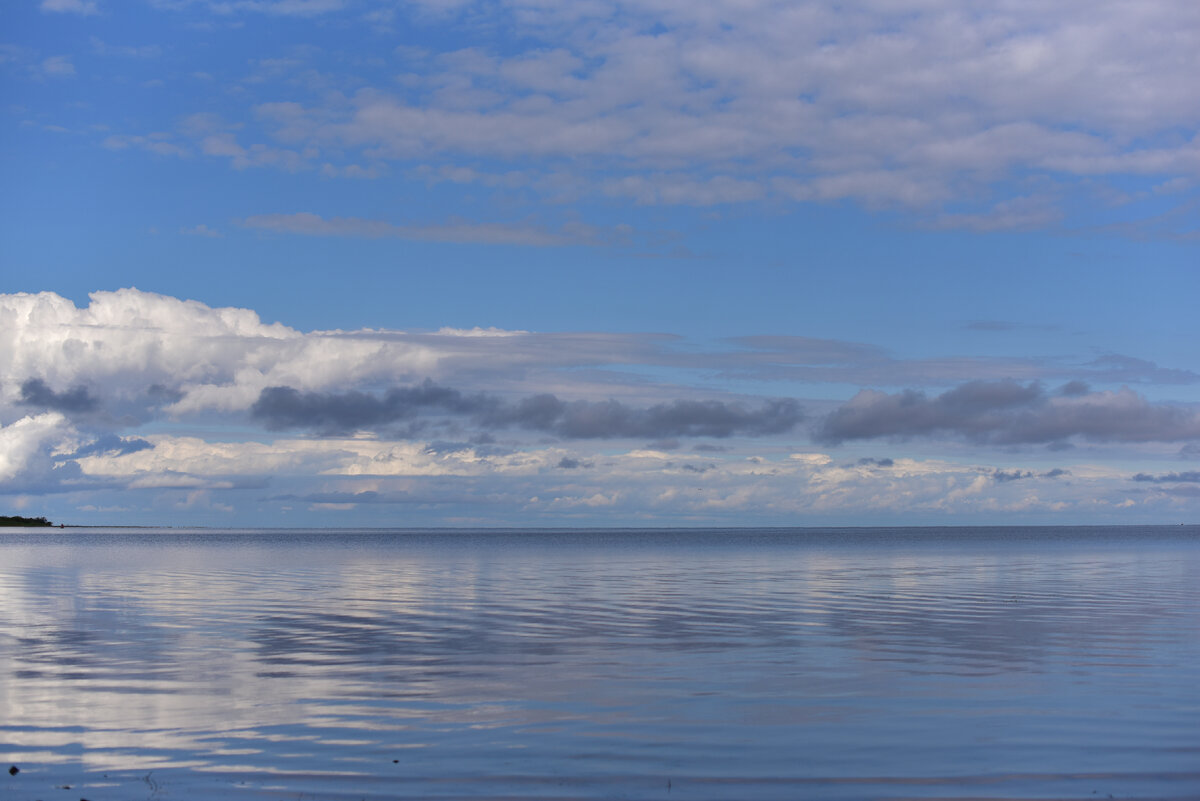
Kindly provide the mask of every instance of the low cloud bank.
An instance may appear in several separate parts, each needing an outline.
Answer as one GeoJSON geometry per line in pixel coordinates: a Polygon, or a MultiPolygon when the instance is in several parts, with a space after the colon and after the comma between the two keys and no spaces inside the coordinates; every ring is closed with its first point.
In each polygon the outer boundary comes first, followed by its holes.
{"type": "Polygon", "coordinates": [[[1200,483],[1200,471],[1188,471],[1186,472],[1155,475],[1143,473],[1139,473],[1134,476],[1132,480],[1138,482],[1161,483],[1200,483]]]}
{"type": "Polygon", "coordinates": [[[1081,392],[1077,386],[1069,385],[1067,390],[1051,395],[1038,383],[1022,384],[1011,381],[972,381],[933,397],[912,389],[890,394],[866,389],[826,417],[814,431],[815,441],[835,445],[846,441],[879,438],[905,439],[936,435],[960,436],[977,443],[1000,444],[1057,444],[1074,437],[1096,442],[1124,442],[1181,441],[1200,438],[1200,412],[1185,407],[1151,403],[1128,388],[1101,392],[1081,392]]]}
{"type": "Polygon", "coordinates": [[[751,436],[787,433],[805,418],[801,406],[792,399],[770,399],[751,409],[741,404],[718,401],[677,400],[639,409],[614,400],[596,401],[564,401],[551,394],[539,394],[511,404],[486,393],[468,394],[427,381],[411,387],[390,389],[380,396],[361,392],[332,393],[302,392],[288,386],[266,387],[250,409],[251,417],[271,430],[304,429],[326,434],[340,434],[358,430],[383,428],[413,421],[423,415],[461,416],[484,429],[520,428],[570,439],[751,436]]]}

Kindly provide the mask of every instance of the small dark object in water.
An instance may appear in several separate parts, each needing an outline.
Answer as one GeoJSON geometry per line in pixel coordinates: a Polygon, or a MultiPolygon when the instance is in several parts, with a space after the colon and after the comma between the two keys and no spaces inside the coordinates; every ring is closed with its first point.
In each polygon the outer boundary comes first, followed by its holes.
{"type": "Polygon", "coordinates": [[[17,766],[13,765],[8,769],[10,776],[15,775],[21,771],[17,766]]]}
{"type": "Polygon", "coordinates": [[[393,763],[396,764],[400,761],[397,759],[393,759],[393,763]]]}

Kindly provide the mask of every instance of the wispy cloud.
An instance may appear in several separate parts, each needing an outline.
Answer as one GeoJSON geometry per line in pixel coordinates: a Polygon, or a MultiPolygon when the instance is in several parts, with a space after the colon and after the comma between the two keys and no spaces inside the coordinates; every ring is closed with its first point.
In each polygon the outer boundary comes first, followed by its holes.
{"type": "Polygon", "coordinates": [[[632,230],[622,226],[602,230],[582,223],[565,224],[554,230],[531,224],[511,223],[485,223],[454,219],[438,224],[400,225],[380,220],[348,217],[324,218],[309,211],[290,214],[267,214],[248,217],[241,222],[244,227],[280,233],[320,236],[374,238],[392,238],[412,240],[457,243],[535,246],[600,245],[629,241],[632,230]]]}
{"type": "Polygon", "coordinates": [[[61,55],[46,58],[41,63],[41,72],[45,75],[56,78],[69,77],[74,77],[76,72],[71,56],[61,55]]]}
{"type": "Polygon", "coordinates": [[[205,224],[198,224],[189,228],[184,228],[180,229],[180,233],[191,236],[198,236],[206,238],[223,238],[224,234],[218,230],[211,228],[205,224]]]}
{"type": "Polygon", "coordinates": [[[94,0],[41,0],[40,9],[47,12],[68,13],[83,15],[94,15],[100,13],[98,5],[94,0]]]}

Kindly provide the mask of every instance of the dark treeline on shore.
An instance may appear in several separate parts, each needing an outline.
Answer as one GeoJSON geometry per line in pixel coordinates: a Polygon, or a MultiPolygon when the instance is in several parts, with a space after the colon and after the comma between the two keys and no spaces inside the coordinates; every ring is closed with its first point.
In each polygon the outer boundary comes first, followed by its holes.
{"type": "Polygon", "coordinates": [[[30,518],[18,516],[0,516],[0,526],[34,526],[47,527],[55,525],[44,517],[30,518]]]}

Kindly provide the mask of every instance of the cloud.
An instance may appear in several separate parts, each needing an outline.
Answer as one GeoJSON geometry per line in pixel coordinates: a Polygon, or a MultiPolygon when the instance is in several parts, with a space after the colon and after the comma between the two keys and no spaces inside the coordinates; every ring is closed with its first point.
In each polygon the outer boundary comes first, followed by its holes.
{"type": "Polygon", "coordinates": [[[866,465],[884,468],[891,468],[896,464],[892,458],[877,458],[863,457],[858,460],[858,465],[866,465]]]}
{"type": "Polygon", "coordinates": [[[1182,441],[1200,438],[1200,412],[1184,407],[1151,403],[1127,388],[1114,392],[1097,392],[1049,397],[1038,383],[1023,385],[1014,381],[972,381],[931,398],[921,391],[909,390],[891,394],[865,389],[825,418],[813,433],[818,442],[835,444],[851,440],[880,438],[905,439],[940,435],[959,436],[978,443],[1007,444],[1050,444],[1076,437],[1095,442],[1123,442],[1182,441]]]}
{"type": "Polygon", "coordinates": [[[45,75],[53,77],[73,77],[76,73],[75,68],[70,56],[62,55],[45,58],[41,64],[41,70],[45,75]]]}
{"type": "Polygon", "coordinates": [[[1157,475],[1153,475],[1144,473],[1139,473],[1133,476],[1132,480],[1138,482],[1161,483],[1200,483],[1200,471],[1186,471],[1186,472],[1157,475]]]}
{"type": "Polygon", "coordinates": [[[80,386],[61,392],[55,392],[43,380],[35,378],[22,382],[20,403],[66,413],[84,413],[96,410],[99,405],[97,399],[90,395],[86,387],[80,386]]]}
{"type": "Polygon", "coordinates": [[[91,455],[121,456],[153,448],[152,442],[136,437],[125,438],[111,434],[105,434],[79,448],[64,458],[75,459],[91,455]]]}
{"type": "Polygon", "coordinates": [[[983,213],[955,213],[941,214],[932,221],[931,225],[936,228],[951,229],[960,228],[980,232],[1003,230],[1034,230],[1047,227],[1063,218],[1063,212],[1053,204],[1052,199],[1040,197],[1019,197],[998,202],[994,207],[983,213]]]}
{"type": "MultiPolygon", "coordinates": [[[[223,16],[238,12],[260,13],[269,15],[280,16],[314,17],[340,10],[346,6],[344,0],[151,0],[151,4],[165,9],[178,10],[195,5],[207,8],[211,13],[223,16]]],[[[69,3],[74,0],[64,0],[69,3]]]]}
{"type": "Polygon", "coordinates": [[[1032,471],[1021,471],[1017,470],[1011,471],[1005,471],[997,469],[991,473],[993,479],[999,482],[1005,482],[1031,478],[1035,476],[1032,471]]]}
{"type": "Polygon", "coordinates": [[[96,2],[92,0],[41,0],[40,9],[47,12],[72,13],[83,15],[94,15],[100,13],[96,2]]]}
{"type": "Polygon", "coordinates": [[[550,394],[540,394],[510,404],[483,393],[470,395],[426,381],[416,386],[390,389],[380,397],[360,392],[336,393],[301,392],[289,387],[267,387],[251,408],[251,417],[273,430],[300,428],[327,433],[341,433],[385,427],[412,420],[423,412],[472,417],[476,424],[490,429],[512,427],[552,434],[569,439],[625,438],[761,436],[789,432],[804,418],[799,404],[789,399],[768,400],[755,409],[720,401],[677,400],[644,408],[634,408],[617,401],[564,401],[550,394]]]}
{"type": "Polygon", "coordinates": [[[93,35],[90,39],[92,50],[95,54],[103,56],[116,56],[141,59],[156,58],[162,54],[162,48],[158,45],[131,46],[125,45],[115,45],[108,43],[93,35]]]}
{"type": "Polygon", "coordinates": [[[677,400],[645,409],[635,409],[616,401],[562,401],[552,395],[544,394],[525,399],[505,410],[492,414],[488,419],[573,439],[612,438],[727,437],[735,435],[758,436],[787,433],[803,419],[802,409],[796,401],[789,399],[765,400],[757,409],[748,409],[741,405],[716,401],[677,400]]]}
{"type": "MultiPolygon", "coordinates": [[[[1048,364],[1033,360],[945,358],[902,360],[873,345],[803,337],[745,336],[710,349],[663,334],[547,333],[490,329],[303,331],[264,321],[250,308],[221,308],[133,289],[93,293],[83,308],[54,293],[0,295],[0,406],[22,403],[21,385],[34,379],[28,398],[48,400],[85,388],[77,400],[103,400],[106,413],[140,419],[248,412],[271,386],[332,399],[359,391],[364,424],[392,424],[405,420],[383,391],[388,387],[410,387],[426,379],[469,397],[486,390],[499,405],[493,425],[577,437],[591,427],[609,427],[649,441],[671,439],[673,430],[754,430],[752,420],[765,421],[755,400],[735,414],[740,398],[699,389],[715,379],[754,390],[755,382],[798,381],[859,386],[945,385],[974,380],[985,387],[1006,381],[1081,376],[1093,381],[1194,384],[1193,374],[1129,357],[1097,359],[1089,364],[1048,364]],[[535,392],[546,393],[541,409],[553,422],[536,426],[535,392]],[[682,378],[680,384],[646,377],[657,371],[682,378]],[[710,409],[673,404],[677,401],[718,403],[710,409]],[[673,428],[669,422],[686,418],[692,422],[673,428]],[[691,376],[704,376],[700,384],[688,385],[691,376]]],[[[1068,409],[1073,402],[1113,408],[1121,397],[1093,393],[1084,381],[1073,377],[1050,398],[1048,392],[1025,383],[1017,385],[1033,410],[1068,409]]],[[[905,408],[910,415],[926,414],[928,431],[935,427],[929,399],[918,395],[905,408]]],[[[866,395],[851,404],[891,436],[866,395]]],[[[818,429],[832,437],[848,423],[849,408],[818,429]]],[[[791,422],[799,418],[799,411],[781,409],[774,420],[791,422]]],[[[482,409],[451,412],[459,418],[484,417],[482,409]]],[[[339,426],[353,423],[331,409],[328,420],[339,426]]],[[[967,423],[950,417],[952,430],[967,423]]],[[[856,425],[853,440],[866,431],[856,425]]]]}
{"type": "Polygon", "coordinates": [[[50,455],[51,450],[71,440],[76,434],[63,414],[54,411],[41,414],[26,416],[7,426],[0,426],[0,479],[6,492],[20,491],[39,481],[48,481],[55,465],[50,455]]]}
{"type": "Polygon", "coordinates": [[[204,224],[198,224],[190,228],[181,228],[180,233],[185,235],[194,236],[198,236],[206,238],[223,238],[224,235],[219,231],[211,228],[204,224]]]}
{"type": "Polygon", "coordinates": [[[242,0],[238,2],[226,3],[229,7],[240,10],[245,10],[281,16],[317,16],[342,9],[345,5],[344,0],[242,0]]]}
{"type": "Polygon", "coordinates": [[[416,386],[390,389],[380,397],[361,392],[334,393],[300,392],[293,388],[278,386],[265,388],[250,409],[251,417],[272,430],[303,428],[328,433],[343,433],[386,426],[413,419],[425,410],[447,414],[478,414],[495,408],[498,401],[483,395],[468,396],[456,390],[438,386],[428,380],[416,386]]]}
{"type": "MultiPolygon", "coordinates": [[[[283,497],[374,508],[395,498],[423,522],[442,523],[475,503],[491,522],[567,524],[584,520],[636,525],[650,521],[762,522],[892,519],[986,522],[1002,515],[1049,523],[1065,513],[1089,520],[1178,518],[1198,484],[1166,463],[1153,470],[1145,459],[1200,443],[1196,407],[1148,400],[1131,390],[1095,391],[1084,382],[970,381],[949,390],[867,392],[838,403],[839,385],[825,387],[805,406],[834,412],[814,419],[817,437],[826,443],[921,438],[913,449],[881,458],[859,444],[817,452],[804,442],[806,417],[800,401],[752,395],[755,385],[740,380],[741,395],[707,390],[738,369],[766,381],[779,371],[808,366],[831,380],[914,368],[871,345],[800,337],[746,337],[708,349],[670,335],[509,331],[496,329],[302,331],[264,320],[248,308],[224,308],[130,289],[94,293],[85,307],[53,293],[0,295],[0,493],[57,494],[60,505],[170,509],[193,500],[179,515],[199,514],[204,504],[244,510],[250,488],[272,487],[252,502],[267,515],[283,497]],[[1013,464],[1011,444],[1065,445],[1068,440],[1117,443],[1176,442],[1176,447],[1137,446],[1137,480],[1128,468],[1090,464],[1013,464]],[[1003,462],[990,461],[985,447],[961,448],[960,441],[1007,448],[1003,462]]],[[[1119,370],[1177,388],[1180,376],[1131,357],[1105,358],[1076,369],[1089,380],[1119,370]]],[[[944,360],[945,376],[979,369],[973,360],[944,360]]]]}
{"type": "MultiPolygon", "coordinates": [[[[773,201],[824,202],[848,199],[870,206],[903,207],[935,227],[985,231],[1058,226],[1072,188],[1076,200],[1094,177],[1144,176],[1148,183],[1187,192],[1196,172],[1200,141],[1190,137],[1200,119],[1187,76],[1200,68],[1200,10],[1176,1],[1033,4],[991,0],[965,10],[955,3],[905,0],[853,10],[834,3],[721,0],[694,4],[605,0],[578,4],[479,2],[419,3],[367,13],[367,24],[404,24],[429,32],[427,49],[388,54],[403,60],[403,90],[358,75],[355,95],[329,90],[328,76],[313,76],[311,96],[279,89],[237,123],[246,126],[235,141],[229,131],[215,132],[204,147],[245,167],[256,147],[290,169],[319,165],[331,175],[377,174],[391,162],[446,180],[484,183],[519,174],[518,186],[548,198],[585,193],[647,204],[713,205],[773,201]]],[[[162,7],[202,6],[214,14],[256,13],[316,17],[352,7],[337,0],[156,1],[162,7]]],[[[368,230],[374,221],[325,221],[368,230]]]]}
{"type": "Polygon", "coordinates": [[[323,218],[308,211],[292,214],[272,214],[251,216],[242,221],[242,225],[248,228],[291,234],[363,238],[393,238],[420,241],[484,244],[538,246],[590,245],[609,244],[627,239],[631,229],[620,226],[605,230],[578,223],[565,225],[554,231],[536,225],[501,223],[478,223],[454,218],[443,224],[416,225],[398,225],[384,221],[358,218],[323,218]]]}
{"type": "MultiPolygon", "coordinates": [[[[1111,382],[1148,382],[1164,384],[1183,384],[1194,383],[1200,379],[1200,373],[1190,370],[1165,368],[1147,360],[1120,354],[1108,353],[1090,362],[1085,367],[1094,369],[1103,380],[1111,382]]],[[[1074,382],[1067,386],[1075,386],[1074,382]]]]}
{"type": "Polygon", "coordinates": [[[131,148],[141,149],[159,156],[172,156],[186,158],[193,154],[186,146],[175,143],[170,134],[158,132],[143,136],[124,135],[116,134],[106,137],[102,143],[102,147],[111,150],[123,150],[131,148]]]}

